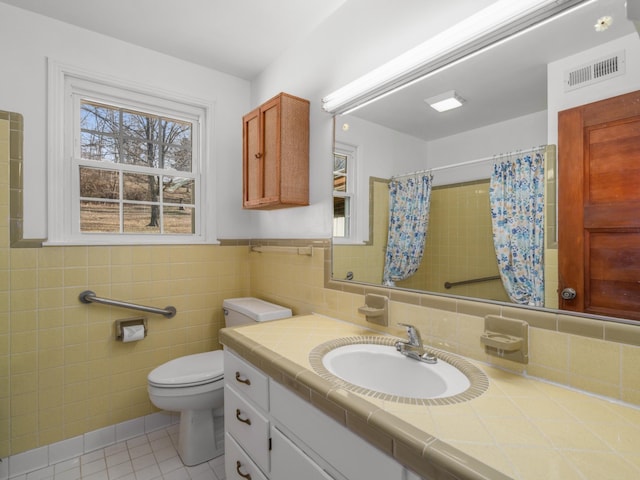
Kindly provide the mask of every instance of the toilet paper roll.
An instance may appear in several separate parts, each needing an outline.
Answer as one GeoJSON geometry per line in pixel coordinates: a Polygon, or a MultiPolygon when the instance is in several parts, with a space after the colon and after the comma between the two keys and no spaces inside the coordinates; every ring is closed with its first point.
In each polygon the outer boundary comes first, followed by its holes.
{"type": "Polygon", "coordinates": [[[129,326],[122,327],[122,341],[126,343],[126,342],[130,342],[137,341],[144,339],[144,325],[135,325],[129,326]]]}

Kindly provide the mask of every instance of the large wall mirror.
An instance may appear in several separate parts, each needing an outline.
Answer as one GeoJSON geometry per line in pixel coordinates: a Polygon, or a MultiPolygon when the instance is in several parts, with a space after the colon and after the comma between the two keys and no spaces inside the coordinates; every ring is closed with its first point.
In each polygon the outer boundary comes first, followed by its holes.
{"type": "Polygon", "coordinates": [[[496,259],[491,214],[490,178],[497,165],[534,157],[542,157],[543,218],[544,236],[542,248],[544,287],[539,300],[521,302],[530,306],[554,309],[563,308],[559,299],[557,232],[557,173],[558,111],[640,89],[640,37],[633,22],[628,21],[625,0],[587,1],[565,14],[431,74],[421,80],[345,114],[335,115],[334,174],[334,226],[332,280],[353,282],[517,304],[505,288],[496,259]],[[389,225],[389,182],[415,173],[429,178],[429,216],[424,253],[417,270],[406,279],[390,282],[384,275],[389,225]],[[453,92],[461,99],[462,107],[439,113],[426,100],[453,92]],[[592,77],[582,77],[586,69],[602,64],[607,70],[592,77]]]}

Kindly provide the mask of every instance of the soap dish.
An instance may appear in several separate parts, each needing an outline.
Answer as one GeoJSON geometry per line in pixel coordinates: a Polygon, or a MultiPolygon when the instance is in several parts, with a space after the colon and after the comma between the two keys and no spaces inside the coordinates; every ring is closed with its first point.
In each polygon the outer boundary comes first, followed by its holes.
{"type": "Polygon", "coordinates": [[[367,321],[373,323],[384,326],[388,326],[388,298],[382,295],[370,294],[365,294],[365,305],[358,308],[358,312],[364,315],[367,321]]]}
{"type": "Polygon", "coordinates": [[[485,352],[490,355],[499,357],[503,359],[525,364],[528,363],[528,323],[524,321],[493,315],[487,315],[485,318],[485,329],[480,338],[481,343],[485,348],[485,352]]]}
{"type": "Polygon", "coordinates": [[[495,332],[485,331],[481,337],[481,343],[489,347],[495,348],[497,350],[505,352],[511,352],[520,350],[522,347],[523,341],[522,337],[518,337],[510,335],[495,332]]]}

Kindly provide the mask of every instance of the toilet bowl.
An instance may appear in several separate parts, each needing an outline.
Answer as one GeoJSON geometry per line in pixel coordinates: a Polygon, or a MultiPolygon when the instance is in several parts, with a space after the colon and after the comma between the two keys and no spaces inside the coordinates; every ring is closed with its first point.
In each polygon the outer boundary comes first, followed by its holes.
{"type": "Polygon", "coordinates": [[[184,464],[188,466],[196,465],[222,454],[224,447],[222,439],[216,439],[216,415],[219,423],[222,419],[223,395],[223,352],[219,350],[176,358],[154,369],[148,376],[148,391],[151,402],[157,407],[164,410],[181,412],[179,430],[178,452],[184,464]]]}
{"type": "MultiPolygon", "coordinates": [[[[156,407],[168,411],[180,412],[180,419],[178,443],[178,452],[185,466],[193,466],[210,460],[224,453],[223,404],[224,393],[223,354],[221,350],[214,351],[183,356],[169,361],[153,369],[147,377],[149,398],[156,407]]],[[[224,300],[223,305],[226,326],[235,326],[290,317],[292,313],[290,309],[251,297],[224,300]]]]}

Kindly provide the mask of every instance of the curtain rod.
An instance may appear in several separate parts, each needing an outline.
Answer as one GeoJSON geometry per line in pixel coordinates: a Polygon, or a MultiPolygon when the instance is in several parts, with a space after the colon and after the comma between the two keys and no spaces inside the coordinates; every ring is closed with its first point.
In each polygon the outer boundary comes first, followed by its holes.
{"type": "Polygon", "coordinates": [[[541,145],[539,146],[524,150],[518,150],[508,153],[503,153],[490,156],[467,161],[454,164],[426,169],[408,173],[394,176],[391,177],[392,180],[426,173],[429,173],[441,170],[466,166],[491,160],[504,156],[510,156],[520,154],[525,154],[534,152],[545,149],[548,145],[541,145]]]}
{"type": "Polygon", "coordinates": [[[433,170],[431,169],[424,169],[426,170],[421,170],[404,174],[392,176],[391,180],[417,175],[428,173],[429,173],[433,170]]]}
{"type": "Polygon", "coordinates": [[[482,158],[467,161],[445,166],[435,167],[429,170],[431,171],[435,171],[466,166],[491,160],[504,156],[508,156],[531,153],[539,150],[543,150],[548,145],[540,145],[542,146],[534,147],[529,149],[523,150],[518,150],[508,153],[503,153],[482,158]]]}

